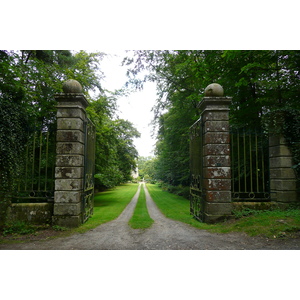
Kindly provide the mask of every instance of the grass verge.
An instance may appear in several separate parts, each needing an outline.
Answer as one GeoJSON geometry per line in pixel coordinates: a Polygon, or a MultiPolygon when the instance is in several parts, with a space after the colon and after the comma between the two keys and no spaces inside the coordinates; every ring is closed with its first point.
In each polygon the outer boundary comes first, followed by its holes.
{"type": "Polygon", "coordinates": [[[190,215],[189,208],[189,200],[162,190],[158,185],[148,184],[148,190],[152,198],[160,210],[166,217],[186,223],[194,227],[207,230],[213,232],[223,233],[236,232],[243,232],[251,236],[258,236],[258,235],[273,239],[279,238],[296,237],[300,230],[300,209],[278,210],[280,209],[265,211],[247,211],[244,216],[242,211],[235,219],[216,224],[207,224],[199,222],[190,215]]]}
{"type": "Polygon", "coordinates": [[[24,242],[32,240],[45,239],[49,239],[57,237],[64,237],[76,233],[83,233],[105,223],[117,218],[128,204],[136,193],[138,185],[136,184],[124,184],[115,188],[96,194],[94,198],[94,214],[86,223],[77,228],[71,229],[59,226],[35,226],[29,225],[24,222],[16,222],[6,227],[0,236],[0,243],[7,243],[24,242]]]}
{"type": "Polygon", "coordinates": [[[110,190],[96,194],[94,198],[94,211],[93,215],[86,223],[75,229],[72,231],[82,233],[94,228],[102,224],[113,220],[117,218],[122,212],[128,204],[132,199],[137,191],[138,184],[124,184],[122,185],[110,190]]]}
{"type": "Polygon", "coordinates": [[[132,229],[145,229],[150,227],[154,221],[150,218],[147,207],[146,202],[146,197],[145,192],[143,186],[141,186],[141,189],[139,197],[132,217],[128,223],[132,229]]]}

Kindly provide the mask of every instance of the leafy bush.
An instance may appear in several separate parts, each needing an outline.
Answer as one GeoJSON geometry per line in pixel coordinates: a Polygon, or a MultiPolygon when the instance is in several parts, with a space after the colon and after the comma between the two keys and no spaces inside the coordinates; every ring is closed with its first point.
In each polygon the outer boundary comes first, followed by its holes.
{"type": "Polygon", "coordinates": [[[3,235],[5,236],[9,234],[22,234],[20,235],[26,234],[30,234],[35,233],[36,230],[34,226],[27,223],[23,221],[13,221],[15,222],[10,222],[6,223],[3,231],[3,235]]]}

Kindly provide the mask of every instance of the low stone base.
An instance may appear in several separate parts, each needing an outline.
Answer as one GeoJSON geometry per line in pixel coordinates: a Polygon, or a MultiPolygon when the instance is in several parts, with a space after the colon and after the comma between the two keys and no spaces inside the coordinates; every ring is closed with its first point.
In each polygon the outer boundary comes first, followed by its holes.
{"type": "Polygon", "coordinates": [[[82,219],[81,215],[77,215],[79,216],[53,216],[52,219],[52,225],[62,226],[63,227],[72,228],[80,226],[82,223],[82,219]]]}
{"type": "Polygon", "coordinates": [[[34,225],[51,224],[53,212],[53,203],[14,203],[8,208],[7,215],[7,221],[24,221],[34,225]]]}
{"type": "Polygon", "coordinates": [[[227,220],[232,218],[234,216],[230,214],[231,215],[215,215],[204,213],[203,216],[203,222],[209,224],[213,224],[227,220]]]}

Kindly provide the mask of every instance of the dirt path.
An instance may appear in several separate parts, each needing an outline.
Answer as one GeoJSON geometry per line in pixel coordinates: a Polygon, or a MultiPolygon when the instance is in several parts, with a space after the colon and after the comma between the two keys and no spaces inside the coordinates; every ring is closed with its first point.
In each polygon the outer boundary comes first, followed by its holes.
{"type": "Polygon", "coordinates": [[[0,249],[49,250],[135,250],[172,250],[180,249],[183,250],[202,250],[207,249],[212,250],[216,250],[262,249],[283,249],[300,249],[300,239],[282,240],[270,240],[262,238],[253,238],[241,233],[221,234],[210,233],[207,231],[197,229],[186,224],[168,219],[160,212],[150,196],[147,189],[144,184],[140,184],[137,192],[129,204],[118,218],[100,226],[83,234],[75,234],[69,237],[61,238],[57,238],[52,240],[17,244],[6,244],[0,245],[0,249]],[[148,229],[143,230],[130,228],[128,223],[133,213],[140,192],[140,188],[145,188],[147,205],[150,216],[155,221],[152,226],[148,229]]]}

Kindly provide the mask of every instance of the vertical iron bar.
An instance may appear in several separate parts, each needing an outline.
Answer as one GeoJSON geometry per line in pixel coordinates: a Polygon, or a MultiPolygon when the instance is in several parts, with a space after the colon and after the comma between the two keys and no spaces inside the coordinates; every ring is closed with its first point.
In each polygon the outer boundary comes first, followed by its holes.
{"type": "Polygon", "coordinates": [[[235,190],[235,184],[234,180],[235,182],[234,169],[235,165],[234,156],[234,134],[235,133],[231,132],[231,149],[232,161],[231,159],[232,163],[232,190],[234,194],[235,190]]]}
{"type": "Polygon", "coordinates": [[[32,152],[33,156],[32,169],[31,184],[31,189],[33,192],[34,188],[34,175],[35,159],[35,148],[36,136],[36,132],[34,132],[33,148],[32,152]]]}
{"type": "Polygon", "coordinates": [[[27,191],[28,174],[28,168],[29,152],[29,135],[28,133],[28,138],[26,148],[26,155],[25,170],[25,185],[24,190],[27,191]]]}
{"type": "Polygon", "coordinates": [[[42,137],[42,130],[40,133],[40,137],[39,152],[39,165],[38,169],[39,167],[38,172],[38,191],[40,191],[41,174],[41,170],[42,154],[42,141],[43,143],[42,139],[43,135],[42,137]]]}
{"type": "Polygon", "coordinates": [[[252,161],[252,136],[250,132],[249,134],[249,148],[250,154],[249,152],[250,166],[250,190],[252,194],[253,192],[253,177],[252,170],[253,172],[252,161]]]}
{"type": "Polygon", "coordinates": [[[44,189],[46,193],[47,190],[47,177],[48,173],[47,175],[48,171],[48,159],[49,143],[49,131],[47,131],[46,138],[46,154],[45,169],[45,182],[44,189]]]}
{"type": "Polygon", "coordinates": [[[247,192],[247,181],[246,170],[247,172],[246,163],[246,135],[245,130],[244,128],[243,142],[244,146],[243,144],[244,150],[244,185],[245,183],[244,191],[247,192]]]}
{"type": "Polygon", "coordinates": [[[258,162],[258,135],[256,129],[255,132],[255,145],[256,161],[256,191],[259,192],[259,177],[258,162]]]}
{"type": "Polygon", "coordinates": [[[262,148],[261,146],[262,152],[261,150],[262,154],[262,178],[263,192],[265,192],[265,175],[264,160],[264,148],[262,142],[263,144],[263,139],[261,139],[262,148]]]}
{"type": "Polygon", "coordinates": [[[238,151],[238,192],[241,193],[241,183],[240,168],[240,139],[239,130],[237,131],[237,135],[238,151]]]}

